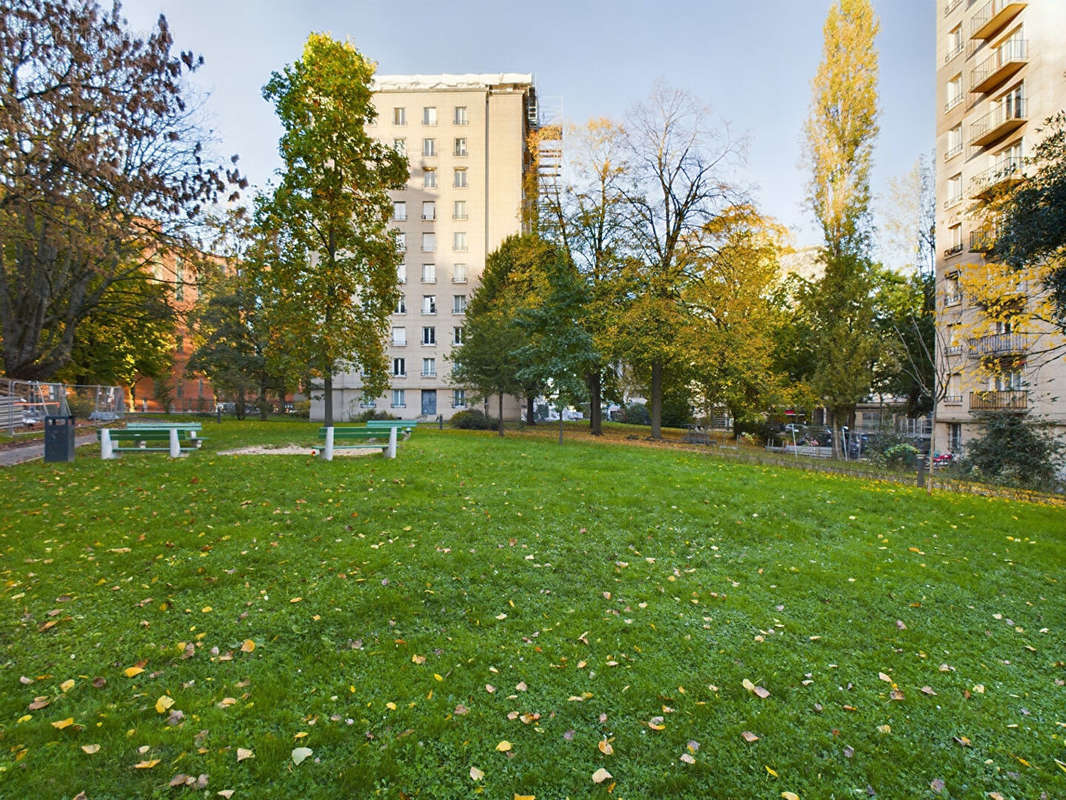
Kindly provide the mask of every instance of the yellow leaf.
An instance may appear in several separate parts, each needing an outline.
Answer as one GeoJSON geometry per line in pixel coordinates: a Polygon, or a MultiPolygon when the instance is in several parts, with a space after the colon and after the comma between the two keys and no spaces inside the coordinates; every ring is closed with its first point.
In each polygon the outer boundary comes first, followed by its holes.
{"type": "Polygon", "coordinates": [[[174,705],[175,702],[173,698],[167,695],[164,695],[159,697],[155,704],[155,709],[158,713],[163,714],[174,705]]]}
{"type": "Polygon", "coordinates": [[[768,766],[764,766],[765,769],[768,774],[773,777],[777,778],[778,776],[777,772],[775,770],[768,766]]]}
{"type": "Polygon", "coordinates": [[[18,719],[17,722],[19,724],[26,722],[32,719],[32,714],[25,714],[18,719]]]}
{"type": "Polygon", "coordinates": [[[123,671],[126,677],[131,678],[136,676],[144,672],[144,668],[135,666],[134,667],[130,667],[123,671]]]}
{"type": "Polygon", "coordinates": [[[74,719],[71,717],[65,719],[51,722],[51,725],[55,728],[61,730],[74,724],[74,719]]]}
{"type": "Polygon", "coordinates": [[[301,731],[294,734],[294,739],[300,739],[305,738],[308,736],[307,732],[303,731],[301,731]]]}
{"type": "Polygon", "coordinates": [[[499,752],[507,752],[512,750],[512,744],[506,740],[502,740],[496,746],[495,750],[499,752]]]}
{"type": "Polygon", "coordinates": [[[420,665],[424,663],[426,659],[424,656],[415,654],[411,659],[413,663],[420,665]]]}
{"type": "Polygon", "coordinates": [[[599,768],[592,774],[592,781],[597,784],[603,783],[603,782],[613,777],[605,768],[599,768]]]}
{"type": "Polygon", "coordinates": [[[799,796],[794,793],[789,791],[785,791],[780,795],[783,800],[799,800],[799,796]]]}
{"type": "Polygon", "coordinates": [[[608,741],[604,739],[598,743],[598,749],[605,755],[613,755],[613,747],[608,741]]]}
{"type": "Polygon", "coordinates": [[[480,781],[484,776],[483,771],[472,765],[469,772],[470,778],[474,781],[480,781]]]}
{"type": "Polygon", "coordinates": [[[513,798],[513,800],[535,800],[535,795],[520,795],[516,793],[513,798]]]}
{"type": "Polygon", "coordinates": [[[298,603],[302,601],[302,597],[295,597],[290,599],[290,603],[294,603],[292,604],[298,603]]]}
{"type": "Polygon", "coordinates": [[[440,675],[436,673],[435,672],[433,676],[436,681],[443,681],[443,677],[440,675]]]}
{"type": "Polygon", "coordinates": [[[240,762],[249,758],[254,758],[254,752],[250,749],[237,747],[237,761],[240,762]]]}
{"type": "Polygon", "coordinates": [[[892,683],[891,677],[886,674],[882,672],[878,672],[878,678],[885,682],[892,683]]]}
{"type": "Polygon", "coordinates": [[[100,744],[89,744],[87,745],[82,745],[81,748],[86,754],[93,754],[97,753],[100,749],[100,744]]]}
{"type": "Polygon", "coordinates": [[[884,724],[877,727],[878,732],[885,734],[891,733],[891,726],[887,724],[884,724]]]}
{"type": "Polygon", "coordinates": [[[160,759],[154,759],[150,760],[141,761],[134,765],[134,769],[149,769],[155,767],[160,761],[160,759]]]}
{"type": "Polygon", "coordinates": [[[216,793],[217,795],[222,797],[226,800],[230,799],[234,793],[234,790],[230,789],[221,790],[216,793]]]}
{"type": "Polygon", "coordinates": [[[391,701],[390,701],[385,704],[387,709],[392,710],[396,710],[397,706],[395,702],[391,701]]]}
{"type": "Polygon", "coordinates": [[[64,693],[68,691],[75,686],[75,682],[73,679],[69,679],[60,684],[60,688],[64,693]]]}
{"type": "Polygon", "coordinates": [[[202,609],[202,613],[209,613],[213,610],[211,606],[204,606],[202,609]]]}
{"type": "Polygon", "coordinates": [[[742,682],[743,687],[750,692],[754,692],[755,686],[750,680],[745,678],[742,682]]]}
{"type": "Polygon", "coordinates": [[[1056,758],[1057,759],[1053,759],[1060,769],[1064,772],[1066,772],[1066,763],[1063,762],[1056,758]]]}
{"type": "Polygon", "coordinates": [[[245,639],[240,648],[241,652],[249,653],[253,652],[256,646],[253,640],[249,639],[245,639]]]}

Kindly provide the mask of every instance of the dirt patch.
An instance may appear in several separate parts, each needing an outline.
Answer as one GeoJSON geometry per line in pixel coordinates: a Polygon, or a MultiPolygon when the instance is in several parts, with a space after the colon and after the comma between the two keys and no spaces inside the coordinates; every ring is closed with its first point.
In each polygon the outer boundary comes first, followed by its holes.
{"type": "MultiPolygon", "coordinates": [[[[320,449],[294,445],[283,445],[281,446],[254,446],[230,450],[219,451],[218,455],[316,455],[320,453],[320,449]]],[[[380,454],[380,450],[367,448],[365,449],[334,449],[334,455],[352,457],[373,455],[380,454]]]]}

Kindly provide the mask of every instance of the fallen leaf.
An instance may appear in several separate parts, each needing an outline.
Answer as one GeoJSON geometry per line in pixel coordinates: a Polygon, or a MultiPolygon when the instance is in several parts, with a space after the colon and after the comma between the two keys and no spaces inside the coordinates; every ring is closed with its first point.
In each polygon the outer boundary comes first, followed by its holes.
{"type": "Polygon", "coordinates": [[[799,796],[794,793],[789,791],[783,791],[780,796],[785,800],[799,800],[799,796]]]}
{"type": "Polygon", "coordinates": [[[100,749],[100,744],[89,744],[87,745],[82,745],[81,748],[86,754],[93,754],[97,753],[100,749]]]}
{"type": "Polygon", "coordinates": [[[495,748],[496,751],[501,752],[508,752],[512,750],[512,744],[506,740],[501,740],[495,748]]]}
{"type": "Polygon", "coordinates": [[[221,790],[216,793],[217,795],[222,797],[226,800],[230,799],[234,793],[234,790],[230,789],[225,790],[221,790]]]}
{"type": "Polygon", "coordinates": [[[141,761],[132,766],[137,769],[150,769],[154,767],[159,763],[160,763],[160,759],[154,759],[150,760],[141,761]]]}
{"type": "Polygon", "coordinates": [[[773,769],[767,765],[764,765],[764,768],[769,775],[776,778],[778,777],[778,773],[773,769]]]}
{"type": "Polygon", "coordinates": [[[418,665],[424,664],[426,660],[425,656],[416,654],[411,656],[411,661],[418,665]]]}
{"type": "Polygon", "coordinates": [[[693,755],[689,753],[683,753],[679,758],[680,761],[687,764],[695,764],[695,759],[693,755]]]}
{"type": "Polygon", "coordinates": [[[240,648],[241,652],[250,653],[254,651],[256,646],[253,640],[249,639],[245,639],[240,648]]]}
{"type": "Polygon", "coordinates": [[[60,684],[60,688],[64,693],[68,691],[75,686],[75,681],[72,679],[68,679],[60,684]]]}
{"type": "Polygon", "coordinates": [[[61,730],[74,724],[74,719],[71,717],[65,719],[51,722],[51,725],[55,728],[61,730]]]}
{"type": "Polygon", "coordinates": [[[921,687],[920,691],[924,694],[930,696],[934,696],[937,694],[929,685],[921,687]]]}
{"type": "Polygon", "coordinates": [[[157,700],[155,704],[155,710],[160,714],[164,714],[173,706],[175,702],[173,698],[167,695],[162,695],[157,700]]]}
{"type": "Polygon", "coordinates": [[[170,787],[185,786],[187,783],[196,781],[195,779],[182,773],[177,773],[171,780],[169,784],[170,787]]]}
{"type": "Polygon", "coordinates": [[[749,731],[743,731],[741,734],[745,741],[751,743],[757,741],[760,737],[753,733],[749,731]]]}
{"type": "Polygon", "coordinates": [[[887,724],[876,726],[879,733],[886,734],[891,733],[891,726],[887,724]]]}
{"type": "Polygon", "coordinates": [[[931,790],[937,793],[942,793],[945,787],[945,782],[940,778],[935,778],[929,785],[931,790]]]}
{"type": "Polygon", "coordinates": [[[103,688],[107,682],[105,678],[101,677],[97,677],[93,679],[92,684],[95,688],[103,688]]]}
{"type": "Polygon", "coordinates": [[[479,781],[483,779],[484,775],[483,771],[479,769],[475,766],[471,766],[469,773],[471,780],[475,781],[479,781]]]}
{"type": "Polygon", "coordinates": [[[614,751],[612,745],[605,739],[599,741],[598,746],[598,750],[605,755],[612,755],[614,751]]]}
{"type": "Polygon", "coordinates": [[[660,731],[665,729],[664,718],[660,716],[656,716],[649,720],[648,727],[653,730],[660,731]]]}
{"type": "Polygon", "coordinates": [[[892,683],[891,677],[886,674],[882,672],[878,672],[878,678],[885,682],[892,683]]]}
{"type": "Polygon", "coordinates": [[[254,757],[254,751],[250,749],[238,747],[236,753],[238,762],[254,757]]]}
{"type": "Polygon", "coordinates": [[[124,675],[129,678],[134,677],[144,672],[144,670],[142,667],[134,666],[135,667],[130,667],[124,670],[124,675]]]}
{"type": "Polygon", "coordinates": [[[297,747],[292,750],[291,756],[295,765],[300,765],[305,760],[312,755],[313,752],[311,748],[305,747],[297,747]]]}
{"type": "Polygon", "coordinates": [[[597,784],[603,783],[603,782],[613,777],[605,768],[599,768],[592,774],[592,781],[597,784]]]}
{"type": "Polygon", "coordinates": [[[28,706],[28,710],[35,711],[46,707],[51,703],[47,696],[37,696],[28,706]]]}

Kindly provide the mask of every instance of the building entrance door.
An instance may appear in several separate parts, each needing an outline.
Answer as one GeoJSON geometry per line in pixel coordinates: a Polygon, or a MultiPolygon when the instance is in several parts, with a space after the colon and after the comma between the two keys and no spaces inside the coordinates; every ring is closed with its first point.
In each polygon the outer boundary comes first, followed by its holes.
{"type": "Polygon", "coordinates": [[[421,412],[422,416],[436,416],[437,412],[437,390],[421,390],[421,412]]]}

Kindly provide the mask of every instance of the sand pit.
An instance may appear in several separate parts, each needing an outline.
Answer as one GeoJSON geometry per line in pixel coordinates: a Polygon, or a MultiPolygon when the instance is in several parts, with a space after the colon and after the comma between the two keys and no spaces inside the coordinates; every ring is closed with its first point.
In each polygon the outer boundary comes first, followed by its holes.
{"type": "MultiPolygon", "coordinates": [[[[317,455],[321,449],[294,445],[283,445],[281,446],[254,446],[230,450],[219,451],[218,455],[317,455]]],[[[379,455],[381,451],[377,449],[362,448],[364,449],[334,449],[334,456],[356,457],[360,456],[379,455]]]]}

